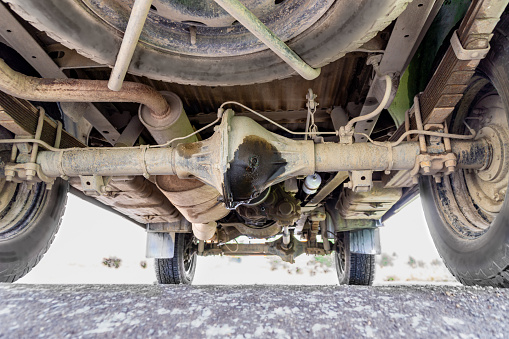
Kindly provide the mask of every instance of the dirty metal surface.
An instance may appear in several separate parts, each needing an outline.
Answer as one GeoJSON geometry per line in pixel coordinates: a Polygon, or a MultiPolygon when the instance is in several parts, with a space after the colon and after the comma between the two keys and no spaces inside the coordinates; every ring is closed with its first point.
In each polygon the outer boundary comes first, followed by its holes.
{"type": "Polygon", "coordinates": [[[361,337],[390,338],[505,338],[508,332],[507,312],[509,291],[502,289],[449,286],[382,286],[370,287],[348,286],[157,286],[138,285],[0,285],[0,338],[90,338],[137,337],[186,338],[221,337],[244,338],[357,338],[361,337]]]}
{"type": "MultiPolygon", "coordinates": [[[[462,97],[465,90],[478,65],[481,60],[459,60],[450,45],[442,60],[420,98],[423,124],[434,123],[441,123],[446,120],[462,97]]],[[[495,27],[507,4],[507,1],[481,0],[472,3],[457,32],[460,41],[464,49],[483,49],[488,47],[495,27]]],[[[391,140],[396,140],[405,132],[405,126],[401,125],[391,138],[391,140]]],[[[415,119],[410,120],[410,129],[416,129],[415,119]]]]}
{"type": "Polygon", "coordinates": [[[341,193],[336,206],[343,218],[348,219],[371,219],[378,220],[401,198],[402,192],[400,188],[385,188],[381,182],[375,182],[373,188],[367,192],[355,192],[349,189],[345,189],[341,193]]]}
{"type": "MultiPolygon", "coordinates": [[[[28,102],[24,100],[15,98],[0,91],[0,125],[11,131],[14,134],[27,136],[35,134],[39,117],[39,113],[38,109],[28,102]]],[[[47,117],[45,117],[41,139],[51,145],[54,145],[57,129],[57,125],[54,121],[47,117]]],[[[62,131],[61,141],[60,145],[62,148],[79,147],[85,147],[82,143],[65,131],[62,131]]]]}
{"type": "MultiPolygon", "coordinates": [[[[341,59],[326,66],[322,67],[322,75],[316,79],[311,81],[303,80],[299,75],[286,79],[259,84],[238,86],[193,86],[152,80],[144,77],[139,77],[128,74],[125,81],[141,82],[155,88],[159,91],[170,91],[178,95],[182,100],[186,112],[192,121],[194,114],[216,112],[218,108],[223,102],[234,99],[258,111],[290,111],[303,110],[307,113],[305,97],[310,87],[318,96],[319,109],[329,108],[333,106],[344,106],[349,101],[356,100],[350,96],[365,84],[367,74],[354,78],[359,69],[365,66],[365,53],[351,53],[341,59]]],[[[96,68],[85,70],[86,76],[92,79],[109,79],[109,69],[96,68]]],[[[288,112],[287,119],[293,119],[292,112],[288,112]]],[[[239,111],[239,107],[235,107],[235,111],[239,111]]]]}
{"type": "MultiPolygon", "coordinates": [[[[182,217],[178,211],[153,183],[141,176],[132,176],[128,177],[116,177],[111,179],[107,185],[108,194],[99,195],[95,194],[95,198],[102,203],[109,206],[139,223],[157,223],[174,222],[179,221],[182,217]]],[[[84,191],[79,178],[71,178],[70,182],[72,186],[81,191],[84,191]]]]}

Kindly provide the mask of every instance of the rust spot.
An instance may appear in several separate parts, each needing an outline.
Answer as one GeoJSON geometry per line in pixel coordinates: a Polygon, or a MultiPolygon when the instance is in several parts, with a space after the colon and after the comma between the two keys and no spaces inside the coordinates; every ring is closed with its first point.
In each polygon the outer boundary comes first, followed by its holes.
{"type": "Polygon", "coordinates": [[[195,179],[181,179],[174,175],[161,175],[156,177],[156,182],[159,187],[163,190],[169,192],[182,192],[191,190],[200,187],[205,184],[199,180],[195,179]]]}
{"type": "Polygon", "coordinates": [[[190,159],[194,154],[200,153],[203,145],[203,143],[199,141],[192,143],[180,144],[177,146],[177,150],[178,154],[186,159],[190,159]]]}

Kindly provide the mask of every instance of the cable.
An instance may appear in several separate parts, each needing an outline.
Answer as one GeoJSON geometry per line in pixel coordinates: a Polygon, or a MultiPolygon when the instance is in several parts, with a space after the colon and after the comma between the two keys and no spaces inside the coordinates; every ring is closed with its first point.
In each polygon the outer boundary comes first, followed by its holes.
{"type": "Polygon", "coordinates": [[[289,130],[286,128],[267,117],[244,105],[238,102],[234,101],[228,101],[223,103],[220,107],[221,108],[228,104],[234,104],[239,106],[245,109],[262,118],[283,130],[288,133],[294,135],[308,135],[313,134],[320,135],[318,134],[329,135],[338,135],[338,132],[319,132],[315,133],[303,132],[296,132],[289,130]]]}
{"type": "Polygon", "coordinates": [[[239,244],[236,238],[234,239],[233,239],[236,243],[236,248],[233,252],[228,246],[227,243],[224,243],[223,246],[225,246],[231,253],[235,253],[237,252],[239,248],[239,244]]]}
{"type": "MultiPolygon", "coordinates": [[[[61,152],[73,150],[82,150],[83,148],[76,147],[70,148],[56,148],[41,140],[37,139],[4,139],[0,140],[0,144],[5,144],[28,143],[33,143],[38,144],[51,151],[56,152],[61,152]]],[[[176,141],[186,139],[201,132],[217,123],[221,118],[222,115],[220,115],[214,121],[203,127],[199,129],[194,132],[182,137],[175,138],[169,141],[164,144],[158,145],[148,145],[148,148],[160,148],[169,146],[172,143],[176,141]]],[[[103,150],[114,149],[118,150],[118,147],[86,147],[87,150],[99,149],[103,150]]],[[[142,146],[130,147],[124,147],[121,149],[140,149],[143,147],[147,147],[147,145],[140,145],[142,146]]]]}
{"type": "Polygon", "coordinates": [[[470,140],[476,137],[475,131],[471,128],[464,122],[471,134],[469,135],[465,135],[453,134],[437,132],[430,131],[410,130],[401,135],[401,136],[397,141],[392,143],[390,142],[383,142],[375,141],[368,135],[364,133],[357,132],[354,134],[360,135],[366,137],[368,141],[376,145],[381,146],[388,147],[388,144],[390,144],[390,147],[395,147],[399,145],[407,136],[415,134],[440,137],[445,138],[464,140],[470,140]]]}
{"type": "Polygon", "coordinates": [[[173,139],[163,144],[159,145],[150,145],[149,148],[161,148],[169,146],[174,142],[179,140],[183,140],[195,135],[208,128],[214,125],[219,121],[221,120],[222,115],[222,113],[220,117],[219,115],[218,118],[209,124],[199,129],[194,132],[187,135],[188,136],[178,137],[173,139]]]}
{"type": "Polygon", "coordinates": [[[360,116],[350,120],[347,124],[344,129],[346,131],[351,131],[355,123],[371,119],[377,116],[384,108],[387,104],[390,98],[392,87],[392,80],[389,75],[385,75],[384,77],[386,84],[385,92],[381,102],[375,110],[370,113],[360,116]]]}

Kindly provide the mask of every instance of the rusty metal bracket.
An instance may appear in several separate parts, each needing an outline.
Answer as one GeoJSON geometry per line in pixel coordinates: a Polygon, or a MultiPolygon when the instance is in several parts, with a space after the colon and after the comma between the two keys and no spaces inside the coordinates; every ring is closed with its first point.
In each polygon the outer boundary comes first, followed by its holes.
{"type": "Polygon", "coordinates": [[[452,35],[450,40],[451,46],[456,56],[460,60],[480,60],[486,57],[490,49],[490,46],[488,42],[488,47],[481,49],[464,49],[460,41],[456,29],[452,35]]]}
{"type": "MultiPolygon", "coordinates": [[[[451,146],[450,139],[446,137],[432,136],[429,138],[433,145],[428,145],[425,135],[419,134],[418,137],[421,153],[416,157],[415,166],[409,173],[413,183],[417,185],[419,174],[424,175],[432,175],[436,182],[441,182],[441,175],[449,175],[455,171],[457,164],[457,155],[451,152],[451,146]]],[[[423,125],[420,106],[419,94],[414,97],[414,105],[405,115],[409,115],[409,111],[413,111],[418,131],[422,131],[437,128],[447,135],[448,131],[446,123],[439,123],[423,125]]]]}
{"type": "Polygon", "coordinates": [[[87,195],[101,195],[106,192],[105,191],[105,181],[103,177],[98,175],[92,175],[90,176],[80,176],[82,191],[87,195]]]}
{"type": "MultiPolygon", "coordinates": [[[[386,109],[391,103],[396,93],[399,82],[399,78],[404,72],[432,22],[441,7],[443,0],[427,0],[425,1],[414,1],[410,3],[396,21],[383,55],[373,56],[379,58],[379,74],[384,75],[388,74],[393,78],[390,99],[385,107],[386,109]]],[[[374,106],[382,100],[384,93],[384,89],[383,78],[377,74],[374,78],[370,87],[364,104],[359,115],[361,116],[365,115],[372,111],[374,106]]],[[[378,119],[378,115],[374,117],[363,121],[358,122],[355,127],[355,132],[364,133],[370,135],[378,119]]],[[[355,136],[355,142],[366,142],[367,138],[360,134],[355,136]]]]}
{"type": "MultiPolygon", "coordinates": [[[[42,172],[40,165],[36,163],[39,147],[39,143],[34,143],[31,147],[27,144],[23,153],[17,158],[17,152],[23,144],[18,145],[12,148],[11,159],[12,163],[5,164],[4,173],[7,182],[13,181],[19,183],[24,181],[28,183],[28,188],[31,189],[34,183],[41,182],[41,181],[46,183],[46,189],[51,190],[55,179],[47,176],[42,172]],[[20,163],[13,163],[17,160],[20,163]],[[22,156],[24,155],[28,155],[29,152],[29,156],[22,156]]],[[[46,116],[45,111],[42,107],[38,107],[39,111],[39,115],[33,139],[36,140],[41,140],[42,135],[45,123],[46,116]]],[[[54,144],[56,148],[60,145],[62,134],[62,124],[60,121],[56,128],[54,144]]]]}
{"type": "Polygon", "coordinates": [[[372,175],[372,171],[368,170],[363,171],[354,171],[350,172],[350,181],[344,186],[355,192],[366,192],[370,191],[373,186],[372,175]]]}

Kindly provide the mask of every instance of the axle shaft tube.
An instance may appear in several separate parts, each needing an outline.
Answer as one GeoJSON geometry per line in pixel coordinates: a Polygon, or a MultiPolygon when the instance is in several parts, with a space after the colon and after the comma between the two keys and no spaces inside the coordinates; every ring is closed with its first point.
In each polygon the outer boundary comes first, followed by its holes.
{"type": "MultiPolygon", "coordinates": [[[[189,169],[196,168],[206,168],[207,170],[191,172],[199,179],[212,184],[210,177],[214,175],[214,170],[223,167],[218,163],[219,159],[216,153],[206,151],[203,145],[208,142],[195,142],[184,147],[199,155],[193,158],[181,148],[97,148],[64,150],[59,152],[44,151],[39,153],[37,160],[44,174],[49,177],[91,175],[112,176],[135,175],[170,175],[189,176],[189,169]]],[[[364,170],[381,171],[391,168],[393,170],[408,170],[413,168],[420,150],[418,142],[407,142],[390,148],[368,143],[346,144],[327,143],[315,145],[314,161],[308,161],[308,167],[301,170],[308,172],[330,172],[364,170]]],[[[452,141],[452,150],[457,156],[457,168],[479,169],[485,167],[489,161],[489,147],[486,141],[481,140],[472,142],[466,141],[452,141]]],[[[297,164],[288,163],[290,177],[296,174],[291,170],[297,164]]],[[[211,138],[209,149],[218,148],[219,146],[211,138]]],[[[298,153],[311,155],[303,149],[298,153]]],[[[304,161],[298,165],[300,169],[303,165],[304,161]]],[[[307,145],[312,145],[313,141],[309,141],[307,145]]],[[[220,174],[216,177],[224,177],[220,174]]],[[[304,146],[301,141],[299,145],[304,146]]]]}
{"type": "Polygon", "coordinates": [[[83,175],[118,176],[131,175],[170,175],[175,174],[171,166],[172,152],[172,148],[109,148],[107,149],[74,149],[58,152],[40,152],[37,158],[37,163],[41,165],[41,168],[44,174],[49,177],[57,177],[64,176],[73,177],[83,175]]]}
{"type": "Polygon", "coordinates": [[[419,145],[414,142],[409,142],[390,148],[369,143],[341,144],[331,143],[315,144],[315,156],[316,172],[331,172],[361,170],[368,170],[381,171],[390,168],[397,170],[406,170],[414,168],[416,156],[419,154],[419,145]]]}

